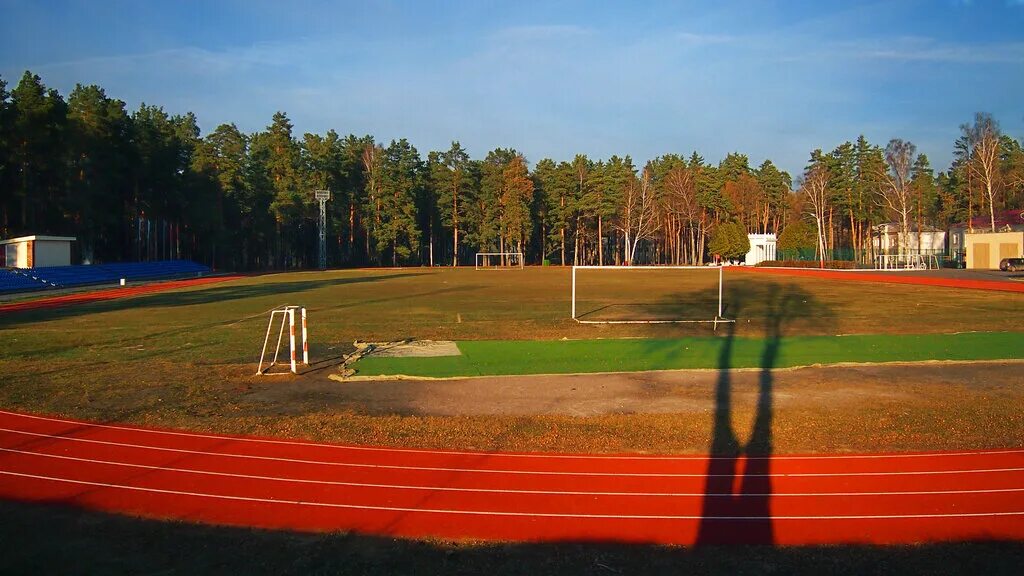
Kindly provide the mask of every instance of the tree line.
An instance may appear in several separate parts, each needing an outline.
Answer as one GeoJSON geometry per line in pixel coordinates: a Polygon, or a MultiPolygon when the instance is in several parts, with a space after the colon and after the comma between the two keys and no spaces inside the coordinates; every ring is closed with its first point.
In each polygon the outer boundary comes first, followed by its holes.
{"type": "Polygon", "coordinates": [[[528,262],[562,264],[703,263],[712,255],[711,247],[731,244],[714,236],[738,231],[780,234],[780,247],[809,247],[823,259],[843,249],[862,254],[870,249],[873,225],[896,222],[905,239],[927,226],[943,227],[981,215],[990,217],[993,231],[998,212],[1024,203],[1024,151],[1020,142],[1002,133],[991,115],[979,114],[961,128],[951,167],[937,174],[912,143],[896,138],[881,147],[861,136],[828,152],[814,150],[803,173],[795,178],[768,160],[753,168],[745,154],[730,153],[716,165],[698,155],[665,154],[639,165],[628,155],[595,160],[579,154],[570,160],[539,159],[532,167],[517,150],[498,148],[474,160],[459,143],[423,155],[405,138],[382,144],[369,135],[295,134],[286,113],[276,112],[265,130],[248,134],[226,123],[203,135],[194,114],[170,115],[159,106],[144,103],[132,111],[97,85],[77,85],[66,98],[27,71],[13,90],[0,77],[0,236],[51,234],[75,235],[83,262],[187,258],[234,270],[305,268],[317,265],[317,205],[312,191],[325,188],[334,194],[327,206],[329,266],[455,265],[472,263],[476,251],[524,252],[528,262]]]}

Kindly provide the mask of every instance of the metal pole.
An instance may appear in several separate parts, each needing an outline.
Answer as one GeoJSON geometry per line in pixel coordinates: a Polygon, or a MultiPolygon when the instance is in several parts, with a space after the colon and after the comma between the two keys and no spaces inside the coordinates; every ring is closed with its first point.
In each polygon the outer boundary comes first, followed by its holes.
{"type": "Polygon", "coordinates": [[[571,294],[571,313],[572,319],[576,320],[576,269],[575,265],[572,269],[572,283],[571,294]]]}
{"type": "Polygon", "coordinates": [[[295,308],[289,308],[287,313],[289,322],[290,346],[290,364],[292,373],[297,373],[296,366],[296,352],[295,321],[295,308]]]}
{"type": "Polygon", "coordinates": [[[273,360],[270,366],[276,365],[279,354],[286,319],[283,311],[279,310],[275,311],[272,311],[271,316],[272,320],[274,314],[280,311],[282,312],[282,319],[280,328],[279,333],[279,337],[277,343],[273,360]]]}
{"type": "Polygon", "coordinates": [[[262,367],[271,330],[273,323],[273,319],[274,315],[272,311],[268,326],[263,347],[260,358],[257,374],[262,374],[262,367]]]}
{"type": "Polygon", "coordinates": [[[718,318],[722,318],[723,308],[722,298],[723,296],[723,267],[719,266],[719,287],[718,310],[718,318]]]}
{"type": "Polygon", "coordinates": [[[319,224],[318,228],[319,244],[319,269],[323,270],[327,268],[326,245],[326,203],[330,198],[331,195],[329,190],[314,190],[314,198],[319,202],[319,224]]]}
{"type": "Polygon", "coordinates": [[[304,306],[301,310],[302,345],[303,353],[303,363],[309,366],[309,363],[307,333],[307,316],[306,309],[304,306]]]}
{"type": "Polygon", "coordinates": [[[320,212],[319,215],[319,267],[321,270],[326,269],[326,200],[321,199],[319,203],[320,212]]]}

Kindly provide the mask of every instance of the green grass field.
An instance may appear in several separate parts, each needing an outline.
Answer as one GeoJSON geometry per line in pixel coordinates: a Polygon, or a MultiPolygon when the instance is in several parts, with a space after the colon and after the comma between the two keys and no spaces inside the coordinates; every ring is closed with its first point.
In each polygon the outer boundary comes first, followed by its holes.
{"type": "Polygon", "coordinates": [[[777,342],[778,352],[765,367],[765,338],[736,338],[730,344],[727,363],[723,365],[722,358],[726,337],[543,341],[462,341],[458,343],[462,355],[437,357],[367,357],[356,365],[359,375],[369,377],[395,375],[438,378],[495,375],[555,374],[687,369],[717,369],[784,368],[825,364],[935,361],[940,360],[995,360],[1024,358],[1024,337],[1017,332],[909,335],[800,336],[781,338],[777,342]]]}
{"type": "MultiPolygon", "coordinates": [[[[266,311],[284,304],[301,304],[309,309],[311,342],[323,356],[325,350],[360,340],[437,339],[466,340],[542,340],[632,337],[665,338],[714,335],[709,325],[578,325],[569,318],[569,270],[556,268],[535,268],[522,271],[482,272],[464,269],[362,270],[279,274],[251,277],[224,283],[74,307],[0,315],[0,327],[6,344],[0,352],[0,363],[44,359],[55,362],[142,362],[155,358],[198,365],[249,363],[256,359],[266,326],[266,311]]],[[[1020,295],[929,287],[838,282],[816,279],[770,277],[726,272],[725,316],[737,319],[735,336],[760,338],[771,332],[783,336],[854,334],[926,334],[977,331],[981,332],[1024,331],[1024,310],[1020,295]]],[[[670,300],[691,315],[713,317],[709,304],[710,276],[691,275],[689,271],[637,271],[625,285],[621,276],[594,276],[580,283],[580,310],[670,300]]]]}
{"type": "MultiPolygon", "coordinates": [[[[256,361],[266,326],[266,311],[287,303],[308,307],[313,358],[329,358],[347,350],[354,340],[447,339],[460,341],[501,340],[525,341],[571,339],[721,337],[706,324],[617,325],[578,325],[569,318],[569,270],[554,268],[535,268],[522,271],[480,272],[469,269],[362,270],[279,274],[253,277],[219,284],[74,307],[0,315],[0,331],[6,344],[0,350],[0,368],[13,379],[38,378],[41,365],[49,372],[64,372],[99,379],[121,376],[123,366],[130,365],[137,373],[160,369],[162,364],[177,364],[176,372],[203,371],[211,367],[244,366],[256,361]]],[[[1020,295],[927,287],[839,282],[726,272],[725,316],[736,319],[735,336],[743,338],[825,336],[841,334],[903,335],[966,332],[1015,332],[1024,328],[1024,310],[1020,295]]],[[[714,316],[713,276],[703,271],[641,271],[608,275],[589,270],[579,281],[579,313],[615,309],[618,315],[626,304],[672,302],[674,314],[707,317],[714,316]]],[[[585,355],[552,359],[572,366],[571,371],[687,367],[658,361],[657,354],[665,344],[647,343],[634,354],[655,354],[648,363],[636,355],[617,368],[598,356],[589,369],[585,355]]],[[[928,357],[902,345],[910,361],[928,357]]],[[[692,354],[693,367],[707,367],[707,360],[692,354]]],[[[476,344],[463,344],[467,354],[476,344]]],[[[515,363],[514,353],[503,361],[515,363]]],[[[884,360],[902,359],[890,354],[884,360]]]]}
{"type": "MultiPolygon", "coordinates": [[[[452,429],[479,443],[495,434],[508,439],[507,446],[529,450],[531,439],[545,435],[546,426],[530,419],[452,420],[383,419],[351,414],[343,417],[311,400],[298,414],[291,406],[251,406],[245,391],[270,383],[254,375],[270,309],[285,304],[305,305],[309,312],[311,358],[317,370],[306,376],[273,380],[277,385],[325,378],[354,341],[393,341],[407,338],[457,341],[464,355],[452,358],[368,358],[355,365],[362,375],[403,373],[434,376],[621,371],[687,368],[782,367],[840,362],[1007,359],[1022,357],[1024,308],[1020,294],[770,276],[726,270],[724,315],[737,320],[714,331],[709,324],[581,325],[569,318],[570,270],[558,268],[492,271],[425,269],[357,270],[272,274],[94,304],[0,315],[0,406],[84,417],[227,431],[295,435],[337,440],[443,445],[460,442],[452,429]]],[[[588,315],[650,313],[703,317],[714,316],[717,271],[640,271],[606,274],[592,270],[579,277],[579,313],[588,315]]],[[[604,434],[605,442],[561,442],[550,446],[632,449],[616,440],[628,429],[656,431],[635,437],[637,446],[691,449],[701,440],[676,441],[671,418],[660,417],[649,429],[637,423],[638,415],[608,423],[607,435],[581,421],[580,434],[604,434]]]]}

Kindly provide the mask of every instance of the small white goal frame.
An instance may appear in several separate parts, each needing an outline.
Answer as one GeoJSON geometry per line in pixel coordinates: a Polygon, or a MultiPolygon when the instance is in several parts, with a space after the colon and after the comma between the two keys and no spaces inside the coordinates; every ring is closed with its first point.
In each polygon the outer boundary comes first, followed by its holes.
{"type": "Polygon", "coordinates": [[[297,374],[296,325],[296,312],[300,313],[301,323],[302,363],[309,366],[307,330],[307,315],[305,307],[288,305],[278,308],[271,311],[267,330],[258,366],[257,375],[273,375],[286,374],[286,372],[280,372],[272,374],[267,373],[277,362],[283,337],[285,322],[289,324],[290,373],[297,374]],[[263,367],[271,332],[277,314],[281,314],[281,321],[277,343],[273,358],[266,368],[263,367]]]}
{"type": "Polygon", "coordinates": [[[576,308],[576,300],[577,270],[605,270],[614,271],[649,270],[697,270],[708,271],[709,266],[681,266],[673,265],[659,266],[644,265],[640,266],[572,266],[571,295],[571,318],[581,324],[656,324],[679,323],[712,323],[716,329],[718,323],[735,323],[734,319],[723,318],[723,266],[715,266],[718,270],[718,291],[717,314],[713,319],[701,320],[683,319],[643,320],[585,320],[577,317],[576,308]]]}
{"type": "Polygon", "coordinates": [[[875,269],[880,270],[916,270],[939,269],[940,265],[937,254],[881,254],[876,256],[875,269]]]}
{"type": "Polygon", "coordinates": [[[524,269],[524,260],[522,252],[477,252],[475,258],[475,270],[501,270],[524,269]],[[507,265],[481,265],[481,257],[498,257],[500,263],[507,257],[514,258],[517,264],[507,265]]]}

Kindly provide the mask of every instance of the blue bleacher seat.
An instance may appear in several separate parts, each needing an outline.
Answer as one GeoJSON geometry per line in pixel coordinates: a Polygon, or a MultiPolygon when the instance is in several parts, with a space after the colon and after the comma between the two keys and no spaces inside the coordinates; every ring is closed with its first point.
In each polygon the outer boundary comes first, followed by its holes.
{"type": "Polygon", "coordinates": [[[11,269],[0,269],[0,292],[23,292],[43,289],[49,287],[44,283],[11,269]]]}
{"type": "Polygon", "coordinates": [[[92,284],[115,283],[122,278],[130,281],[165,278],[194,276],[210,272],[209,267],[187,260],[169,260],[167,261],[118,263],[107,264],[33,268],[29,269],[0,269],[0,292],[21,291],[46,288],[83,286],[92,284]]]}

